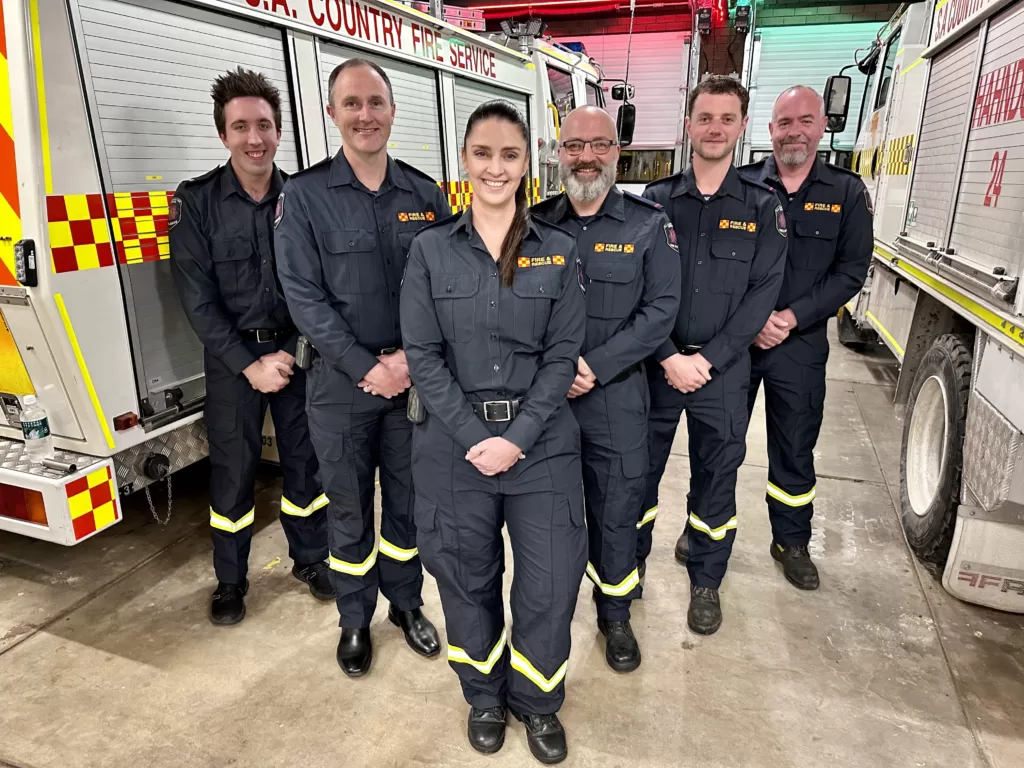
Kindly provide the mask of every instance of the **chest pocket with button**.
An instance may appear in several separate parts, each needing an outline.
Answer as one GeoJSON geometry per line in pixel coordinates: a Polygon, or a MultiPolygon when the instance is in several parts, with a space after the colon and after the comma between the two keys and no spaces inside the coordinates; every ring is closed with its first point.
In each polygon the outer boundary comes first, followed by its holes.
{"type": "Polygon", "coordinates": [[[435,309],[442,332],[448,342],[461,343],[472,341],[476,326],[475,317],[477,295],[479,291],[479,275],[474,273],[431,273],[431,291],[435,309]]]}
{"type": "Polygon", "coordinates": [[[596,259],[592,256],[588,262],[586,270],[590,282],[586,297],[587,315],[596,318],[621,320],[629,316],[635,303],[635,291],[632,285],[637,277],[637,263],[630,259],[596,259]]]}
{"type": "Polygon", "coordinates": [[[714,239],[711,244],[711,282],[709,288],[713,293],[730,294],[742,293],[746,291],[755,245],[753,237],[751,239],[741,240],[737,238],[722,238],[714,239]]]}
{"type": "Polygon", "coordinates": [[[839,214],[823,213],[809,214],[804,218],[797,219],[794,223],[795,236],[787,251],[787,262],[798,269],[819,270],[823,273],[831,264],[835,251],[840,225],[840,218],[839,214]]]}
{"type": "Polygon", "coordinates": [[[343,229],[325,231],[323,236],[326,253],[323,260],[327,279],[331,290],[336,295],[357,294],[385,290],[385,285],[374,232],[366,230],[343,229]]]}
{"type": "Polygon", "coordinates": [[[527,275],[521,270],[516,272],[512,288],[515,299],[513,304],[514,324],[514,336],[520,342],[532,345],[539,345],[544,336],[550,316],[552,303],[557,297],[560,289],[562,270],[567,267],[544,266],[535,268],[537,273],[527,275]]]}
{"type": "Polygon", "coordinates": [[[245,308],[250,304],[259,286],[259,276],[251,241],[245,237],[214,239],[211,244],[211,254],[215,275],[226,304],[232,309],[245,308]]]}

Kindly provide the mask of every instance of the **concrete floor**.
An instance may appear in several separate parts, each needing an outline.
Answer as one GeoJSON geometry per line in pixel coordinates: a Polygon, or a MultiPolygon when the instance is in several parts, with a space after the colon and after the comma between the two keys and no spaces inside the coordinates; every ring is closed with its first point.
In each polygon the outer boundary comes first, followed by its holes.
{"type": "MultiPolygon", "coordinates": [[[[818,593],[802,593],[789,586],[768,554],[769,530],[764,502],[766,471],[763,413],[754,415],[737,493],[741,525],[722,597],[726,620],[717,636],[700,638],[686,630],[687,577],[671,556],[682,523],[688,474],[685,435],[681,433],[666,478],[643,602],[635,603],[633,624],[645,657],[638,672],[618,676],[605,666],[587,581],[580,588],[562,719],[570,735],[569,766],[912,766],[1024,766],[1024,619],[957,602],[908,554],[895,513],[901,428],[891,403],[897,368],[883,351],[860,356],[833,344],[825,422],[817,453],[819,477],[813,550],[824,580],[818,593]]],[[[520,726],[512,723],[504,750],[490,758],[478,757],[464,740],[466,706],[446,661],[420,659],[407,648],[381,602],[374,625],[376,652],[372,674],[360,681],[347,680],[336,666],[337,615],[333,605],[317,603],[293,577],[277,515],[277,481],[270,470],[261,478],[247,620],[235,628],[214,628],[205,618],[212,584],[203,466],[175,475],[173,518],[167,527],[156,525],[141,494],[127,501],[125,522],[77,547],[67,549],[0,533],[0,765],[33,768],[285,766],[521,766],[533,764],[520,726]]],[[[428,576],[425,594],[428,614],[443,625],[435,587],[428,576]]],[[[165,500],[162,489],[153,495],[159,509],[165,500]]]]}

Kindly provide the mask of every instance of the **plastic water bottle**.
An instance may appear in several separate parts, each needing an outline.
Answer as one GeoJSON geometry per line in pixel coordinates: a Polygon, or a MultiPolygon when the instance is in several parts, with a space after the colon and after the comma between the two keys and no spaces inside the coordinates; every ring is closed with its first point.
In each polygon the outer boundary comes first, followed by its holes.
{"type": "Polygon", "coordinates": [[[23,399],[23,408],[21,414],[21,423],[25,446],[25,452],[32,463],[39,463],[46,458],[52,458],[54,454],[52,439],[50,432],[47,413],[34,395],[26,395],[23,399]]]}

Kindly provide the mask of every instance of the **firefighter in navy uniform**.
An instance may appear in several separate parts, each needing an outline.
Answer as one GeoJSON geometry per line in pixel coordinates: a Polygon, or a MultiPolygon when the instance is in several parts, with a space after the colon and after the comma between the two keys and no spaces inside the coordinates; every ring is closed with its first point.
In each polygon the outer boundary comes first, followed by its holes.
{"type": "Polygon", "coordinates": [[[811,591],[819,586],[818,572],[808,553],[816,482],[813,453],[822,422],[829,348],[827,322],[865,283],[873,246],[872,208],[869,194],[858,175],[819,160],[815,152],[827,126],[822,97],[810,87],[796,86],[781,93],[774,106],[770,129],[774,149],[772,157],[740,169],[741,174],[774,188],[783,204],[789,227],[789,246],[784,281],[775,309],[753,343],[748,412],[753,409],[760,383],[764,381],[769,469],[766,497],[772,528],[771,556],[782,564],[785,577],[798,588],[811,591]]]}
{"type": "Polygon", "coordinates": [[[329,79],[329,113],[342,134],[344,148],[335,155],[291,177],[281,197],[275,232],[281,280],[295,324],[316,350],[308,387],[310,430],[330,504],[328,510],[331,577],[336,588],[341,630],[336,661],[349,677],[365,675],[373,659],[369,625],[376,609],[378,588],[390,602],[388,619],[401,628],[411,649],[426,657],[440,652],[438,632],[421,610],[422,573],[412,518],[413,496],[411,474],[412,427],[406,415],[409,379],[399,319],[399,295],[408,249],[414,235],[428,223],[448,216],[451,211],[436,181],[412,167],[388,156],[386,148],[396,110],[388,75],[378,66],[363,59],[350,59],[335,68],[329,79]],[[383,516],[379,544],[375,544],[374,507],[375,473],[379,469],[383,516]]]}
{"type": "Polygon", "coordinates": [[[579,429],[565,397],[574,377],[586,325],[581,270],[571,235],[528,214],[526,204],[529,134],[524,117],[507,101],[480,104],[468,120],[461,159],[474,189],[473,205],[465,213],[422,231],[413,243],[402,293],[402,328],[417,398],[427,411],[415,430],[414,470],[418,540],[426,568],[436,579],[446,619],[449,663],[459,676],[470,709],[467,735],[474,750],[493,754],[503,745],[508,710],[525,725],[530,750],[542,763],[559,763],[567,754],[566,734],[556,714],[564,699],[571,622],[586,561],[579,429]],[[508,528],[516,568],[511,590],[512,627],[506,628],[502,586],[504,559],[503,524],[508,528]]]}
{"type": "Polygon", "coordinates": [[[588,576],[594,583],[599,631],[606,636],[606,662],[617,672],[633,671],[641,664],[641,653],[629,621],[631,601],[639,596],[642,576],[636,561],[637,524],[636,509],[642,504],[648,460],[647,429],[649,398],[643,363],[669,335],[679,307],[679,256],[671,224],[658,204],[615,188],[619,151],[614,120],[600,107],[582,107],[571,112],[562,123],[559,168],[561,184],[567,192],[533,206],[532,213],[574,234],[587,278],[587,329],[576,378],[569,392],[570,404],[581,429],[583,473],[589,546],[588,576]]]}
{"type": "Polygon", "coordinates": [[[272,235],[275,208],[285,177],[273,162],[280,139],[281,112],[279,92],[262,74],[239,69],[216,79],[212,91],[215,124],[231,161],[198,178],[180,185],[171,203],[168,217],[172,272],[185,313],[205,349],[206,401],[205,412],[211,469],[210,516],[214,548],[214,566],[219,583],[210,608],[214,624],[234,624],[244,619],[248,561],[254,520],[254,480],[262,449],[262,429],[268,403],[273,417],[284,481],[280,519],[288,541],[294,576],[307,583],[313,596],[326,601],[335,598],[325,562],[328,553],[324,506],[328,505],[317,477],[318,464],[309,437],[305,409],[305,374],[293,366],[297,337],[276,274],[272,235]]]}
{"type": "Polygon", "coordinates": [[[664,472],[681,413],[686,410],[691,474],[687,501],[688,523],[679,539],[688,538],[691,594],[687,625],[696,633],[712,634],[721,626],[722,617],[718,589],[725,573],[737,526],[735,495],[737,471],[744,459],[750,358],[748,348],[776,304],[785,262],[786,242],[783,211],[771,190],[757,182],[742,179],[731,163],[731,155],[747,121],[748,92],[736,79],[713,75],[694,88],[688,98],[686,128],[694,149],[693,165],[685,171],[648,185],[643,195],[663,205],[678,234],[682,271],[681,305],[671,337],[657,351],[647,371],[651,391],[650,462],[645,501],[638,514],[641,530],[638,556],[641,561],[649,555],[660,480],[664,472]]]}

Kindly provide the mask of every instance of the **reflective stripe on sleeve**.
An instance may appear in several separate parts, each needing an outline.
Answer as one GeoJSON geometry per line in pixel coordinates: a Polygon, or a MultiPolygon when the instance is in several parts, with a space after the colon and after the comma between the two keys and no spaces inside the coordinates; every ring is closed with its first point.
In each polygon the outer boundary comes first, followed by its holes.
{"type": "Polygon", "coordinates": [[[484,674],[490,674],[497,663],[501,658],[507,641],[506,629],[503,627],[500,637],[485,661],[477,661],[471,658],[465,650],[456,646],[448,644],[448,661],[467,664],[484,674]]]}
{"type": "Polygon", "coordinates": [[[812,502],[815,497],[816,489],[813,487],[806,493],[798,495],[790,495],[769,481],[767,487],[767,494],[778,501],[791,507],[800,507],[812,502]]]}
{"type": "Polygon", "coordinates": [[[511,655],[510,663],[513,669],[517,670],[544,692],[549,693],[555,689],[564,679],[567,668],[567,661],[563,663],[551,678],[547,678],[538,671],[524,656],[514,649],[510,642],[509,646],[511,655]]]}
{"type": "Polygon", "coordinates": [[[341,573],[356,576],[363,576],[370,571],[376,562],[378,550],[376,544],[370,555],[361,563],[356,564],[344,561],[337,558],[332,555],[329,556],[329,565],[331,569],[341,573]]]}
{"type": "Polygon", "coordinates": [[[220,530],[231,533],[236,533],[254,522],[254,507],[237,521],[233,521],[216,513],[211,506],[210,511],[210,525],[220,530]]]}
{"type": "Polygon", "coordinates": [[[600,590],[603,594],[614,597],[621,597],[630,593],[633,589],[639,585],[639,574],[636,568],[623,580],[619,583],[614,585],[603,583],[599,578],[596,570],[592,563],[588,562],[586,569],[586,574],[600,590]]]}
{"type": "Polygon", "coordinates": [[[717,541],[724,539],[728,531],[737,528],[738,524],[736,516],[731,517],[726,523],[713,529],[691,512],[689,518],[689,522],[691,526],[717,541]]]}

